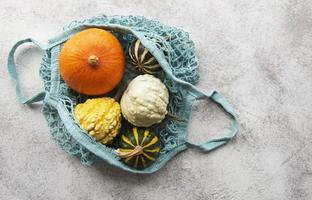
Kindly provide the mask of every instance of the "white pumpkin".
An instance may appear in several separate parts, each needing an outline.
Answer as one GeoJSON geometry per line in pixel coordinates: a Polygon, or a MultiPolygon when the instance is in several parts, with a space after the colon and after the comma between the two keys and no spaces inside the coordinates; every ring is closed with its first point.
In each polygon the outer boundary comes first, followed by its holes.
{"type": "Polygon", "coordinates": [[[167,106],[169,102],[169,95],[168,90],[164,84],[157,78],[151,75],[146,74],[138,76],[130,82],[122,97],[120,102],[122,113],[126,120],[132,124],[138,127],[148,127],[154,124],[159,123],[164,119],[167,114],[167,106]]]}

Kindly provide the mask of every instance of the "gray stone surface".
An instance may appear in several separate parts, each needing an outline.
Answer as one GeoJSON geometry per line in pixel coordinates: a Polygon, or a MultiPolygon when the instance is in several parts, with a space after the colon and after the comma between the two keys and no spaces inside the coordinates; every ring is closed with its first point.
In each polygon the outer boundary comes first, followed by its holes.
{"type": "MultiPolygon", "coordinates": [[[[125,1],[87,1],[83,0],[69,1],[44,1],[40,0],[22,1],[2,0],[0,8],[0,106],[1,110],[0,119],[0,199],[10,200],[25,199],[151,199],[200,199],[237,200],[246,199],[263,200],[312,199],[312,125],[311,121],[312,101],[312,3],[308,0],[232,0],[216,1],[212,0],[184,1],[179,0],[157,1],[141,1],[137,0],[125,1]],[[62,26],[72,20],[102,14],[140,15],[182,28],[189,32],[195,43],[200,63],[201,80],[198,86],[207,92],[213,88],[218,88],[237,110],[241,124],[241,130],[235,140],[215,151],[205,154],[192,150],[182,152],[157,173],[150,175],[135,175],[120,171],[104,164],[89,168],[81,165],[79,160],[64,153],[53,141],[48,132],[47,125],[40,111],[40,105],[32,108],[18,104],[12,84],[7,74],[6,61],[9,49],[17,40],[31,36],[44,41],[60,32],[62,26]]],[[[189,131],[191,140],[196,141],[207,139],[225,131],[230,122],[218,108],[211,103],[199,102],[195,106],[189,131]]],[[[20,76],[24,83],[24,89],[29,95],[40,89],[42,85],[37,72],[40,61],[41,52],[26,45],[19,52],[17,60],[20,76]]]]}

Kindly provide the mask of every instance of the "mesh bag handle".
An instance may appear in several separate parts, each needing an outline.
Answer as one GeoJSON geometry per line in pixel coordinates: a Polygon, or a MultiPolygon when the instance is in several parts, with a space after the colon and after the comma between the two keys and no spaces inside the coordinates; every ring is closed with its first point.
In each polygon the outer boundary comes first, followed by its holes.
{"type": "Polygon", "coordinates": [[[206,99],[206,100],[210,99],[211,100],[222,107],[224,111],[230,115],[233,121],[232,125],[229,131],[223,136],[218,138],[212,139],[200,144],[196,144],[191,142],[187,140],[186,143],[189,147],[194,147],[202,151],[207,152],[217,148],[225,144],[234,137],[237,133],[239,129],[239,124],[234,110],[232,107],[220,93],[216,90],[214,90],[209,94],[208,95],[198,90],[197,90],[195,94],[196,95],[195,100],[206,99]]]}
{"type": "Polygon", "coordinates": [[[46,46],[30,38],[26,38],[28,39],[21,40],[19,41],[14,45],[9,53],[8,60],[8,65],[7,63],[9,74],[10,76],[15,85],[16,89],[16,92],[19,102],[23,104],[29,104],[27,105],[43,100],[45,96],[45,91],[42,91],[38,93],[31,97],[25,97],[21,90],[20,83],[17,72],[16,68],[16,64],[14,58],[15,53],[18,47],[23,44],[26,43],[30,42],[34,44],[42,50],[46,50],[47,48],[46,46]]]}

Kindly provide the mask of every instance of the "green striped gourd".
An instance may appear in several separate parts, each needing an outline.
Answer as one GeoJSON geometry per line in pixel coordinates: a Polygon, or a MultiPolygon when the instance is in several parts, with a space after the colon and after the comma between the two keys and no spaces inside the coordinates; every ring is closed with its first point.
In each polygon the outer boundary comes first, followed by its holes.
{"type": "Polygon", "coordinates": [[[142,169],[148,167],[157,157],[159,153],[160,149],[160,144],[158,140],[158,137],[154,135],[154,133],[147,129],[135,127],[131,128],[133,129],[128,129],[125,134],[121,134],[120,141],[120,148],[116,149],[116,154],[122,159],[124,163],[130,166],[138,169],[142,169]]]}
{"type": "Polygon", "coordinates": [[[149,74],[155,74],[161,70],[161,67],[155,58],[148,50],[148,49],[143,46],[140,40],[136,40],[133,44],[131,44],[128,50],[130,60],[129,62],[137,69],[141,72],[149,74]]]}

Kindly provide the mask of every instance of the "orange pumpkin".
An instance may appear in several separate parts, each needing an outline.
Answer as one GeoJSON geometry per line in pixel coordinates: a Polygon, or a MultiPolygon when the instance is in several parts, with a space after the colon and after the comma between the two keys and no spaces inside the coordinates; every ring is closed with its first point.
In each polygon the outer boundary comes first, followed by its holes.
{"type": "Polygon", "coordinates": [[[125,60],[123,48],[116,37],[111,33],[102,29],[96,28],[91,28],[80,32],[71,37],[64,45],[61,51],[59,59],[60,69],[61,75],[66,83],[73,89],[80,93],[91,95],[98,95],[107,93],[116,87],[121,80],[125,69],[125,60]]]}

